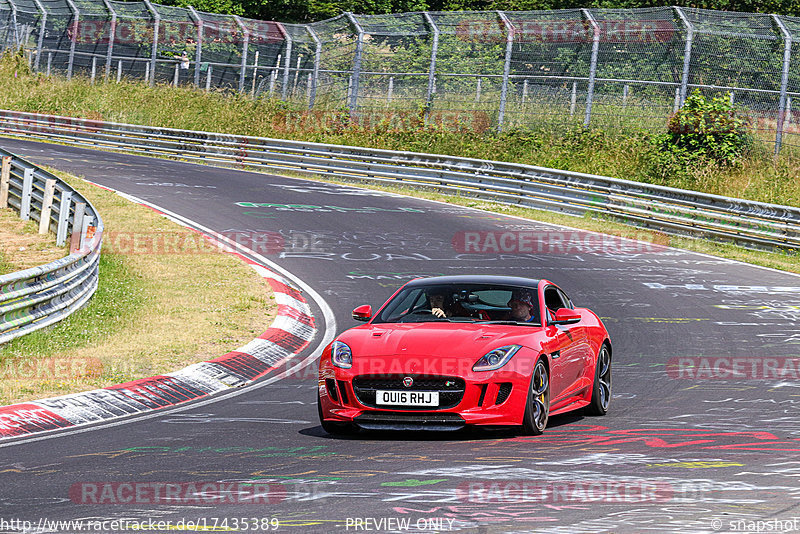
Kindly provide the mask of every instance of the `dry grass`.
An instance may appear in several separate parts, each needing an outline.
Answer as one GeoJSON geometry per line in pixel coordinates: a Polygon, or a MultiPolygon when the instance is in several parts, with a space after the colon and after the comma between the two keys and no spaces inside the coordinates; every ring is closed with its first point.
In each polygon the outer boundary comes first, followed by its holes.
{"type": "Polygon", "coordinates": [[[68,247],[56,247],[55,242],[55,236],[50,233],[43,235],[38,234],[38,223],[31,221],[22,221],[19,217],[17,212],[10,208],[0,209],[0,275],[6,274],[49,263],[68,255],[68,247]]]}
{"type": "MultiPolygon", "coordinates": [[[[173,371],[195,362],[215,358],[244,344],[263,332],[271,323],[277,309],[270,289],[264,280],[238,258],[225,253],[179,254],[123,254],[109,249],[103,252],[101,263],[101,286],[90,304],[53,329],[33,333],[0,347],[0,405],[96,388],[173,371]],[[62,363],[62,372],[36,377],[32,369],[52,367],[54,361],[62,363]]],[[[107,232],[128,232],[144,235],[156,232],[189,235],[189,231],[147,208],[133,204],[112,193],[54,171],[89,199],[103,217],[107,232]]]]}

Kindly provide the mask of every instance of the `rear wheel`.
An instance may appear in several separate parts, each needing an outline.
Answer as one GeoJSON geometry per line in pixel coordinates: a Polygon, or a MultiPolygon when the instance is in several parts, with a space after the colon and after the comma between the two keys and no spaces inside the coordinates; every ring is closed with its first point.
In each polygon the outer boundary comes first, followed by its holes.
{"type": "Polygon", "coordinates": [[[595,415],[600,416],[606,414],[610,405],[612,379],[611,354],[607,344],[603,344],[598,355],[590,404],[586,406],[585,411],[586,415],[595,415]]]}
{"type": "Polygon", "coordinates": [[[333,435],[344,435],[353,433],[356,430],[354,425],[350,423],[326,421],[324,420],[321,405],[321,398],[318,396],[318,414],[321,426],[326,433],[333,435]]]}
{"type": "Polygon", "coordinates": [[[546,428],[549,416],[550,402],[549,374],[543,358],[540,358],[535,365],[528,393],[525,411],[523,421],[523,429],[525,434],[532,435],[540,435],[546,428]]]}

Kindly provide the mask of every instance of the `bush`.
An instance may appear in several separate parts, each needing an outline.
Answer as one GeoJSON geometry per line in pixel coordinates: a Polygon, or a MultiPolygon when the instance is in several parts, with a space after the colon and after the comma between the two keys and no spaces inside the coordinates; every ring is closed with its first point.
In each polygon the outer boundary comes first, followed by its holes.
{"type": "Polygon", "coordinates": [[[723,165],[731,165],[748,152],[753,145],[754,139],[750,129],[749,120],[738,111],[726,96],[707,98],[695,89],[678,111],[670,116],[668,123],[668,132],[661,139],[662,147],[682,160],[709,159],[723,165]]]}

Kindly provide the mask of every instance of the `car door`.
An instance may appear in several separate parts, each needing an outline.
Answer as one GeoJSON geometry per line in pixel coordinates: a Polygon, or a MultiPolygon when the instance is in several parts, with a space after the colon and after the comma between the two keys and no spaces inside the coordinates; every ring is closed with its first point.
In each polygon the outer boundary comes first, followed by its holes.
{"type": "Polygon", "coordinates": [[[580,322],[569,325],[558,325],[552,324],[556,311],[561,308],[572,308],[571,301],[561,290],[554,285],[545,286],[544,293],[545,316],[548,337],[554,340],[555,351],[551,352],[551,401],[554,406],[563,397],[568,398],[574,395],[578,383],[583,374],[585,355],[586,334],[585,329],[580,322]]]}

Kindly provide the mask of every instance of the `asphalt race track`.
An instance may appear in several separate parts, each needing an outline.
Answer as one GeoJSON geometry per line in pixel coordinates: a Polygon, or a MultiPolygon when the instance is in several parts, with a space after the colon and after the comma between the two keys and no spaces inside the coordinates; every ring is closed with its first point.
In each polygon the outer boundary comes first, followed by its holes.
{"type": "MultiPolygon", "coordinates": [[[[176,532],[199,523],[203,531],[354,532],[739,532],[765,525],[800,528],[800,380],[800,277],[678,250],[625,251],[612,239],[600,250],[580,251],[554,246],[542,253],[462,253],[452,245],[459,232],[529,230],[545,236],[551,244],[575,236],[567,229],[444,204],[330,184],[168,161],[7,139],[0,145],[38,164],[53,167],[135,196],[219,232],[278,232],[284,237],[284,251],[266,256],[316,289],[334,311],[337,333],[356,324],[349,315],[358,304],[378,305],[406,280],[422,275],[482,273],[548,278],[561,285],[577,305],[591,308],[606,321],[614,346],[614,385],[610,412],[606,417],[562,416],[553,418],[543,436],[525,437],[506,432],[471,431],[449,434],[361,434],[347,438],[331,438],[317,425],[315,364],[269,385],[237,391],[237,395],[106,426],[64,432],[48,439],[0,443],[0,532],[20,532],[25,520],[33,531],[74,532],[76,528],[57,528],[43,520],[126,520],[150,531],[176,532]],[[222,483],[245,489],[255,482],[264,490],[260,502],[235,497],[208,504],[203,494],[175,501],[118,503],[112,488],[147,488],[152,483],[222,483]],[[236,203],[271,204],[256,207],[236,203]]],[[[102,532],[123,532],[126,525],[103,523],[102,532]]],[[[316,350],[319,336],[306,353],[316,350]]]]}

